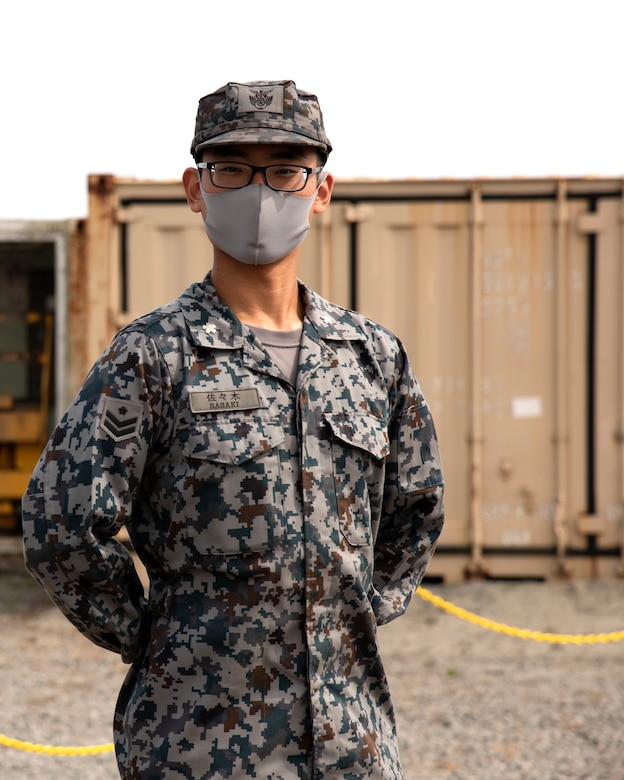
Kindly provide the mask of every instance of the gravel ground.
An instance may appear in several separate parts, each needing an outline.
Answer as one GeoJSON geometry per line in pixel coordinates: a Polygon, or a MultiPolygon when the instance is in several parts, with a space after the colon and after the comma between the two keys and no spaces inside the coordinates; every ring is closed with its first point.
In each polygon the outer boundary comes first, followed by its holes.
{"type": "MultiPolygon", "coordinates": [[[[406,616],[381,629],[386,666],[394,697],[406,780],[622,780],[624,776],[624,642],[599,645],[552,645],[510,637],[469,624],[415,597],[406,616]]],[[[2,708],[0,733],[26,741],[58,745],[88,745],[110,743],[112,710],[126,668],[115,655],[91,645],[53,608],[16,559],[0,558],[0,679],[2,708]]],[[[515,626],[556,633],[597,633],[624,630],[624,582],[600,582],[563,584],[470,582],[456,585],[429,585],[429,590],[477,614],[515,626]]],[[[39,780],[118,780],[113,753],[81,757],[58,757],[25,752],[0,746],[0,778],[39,780]]]]}

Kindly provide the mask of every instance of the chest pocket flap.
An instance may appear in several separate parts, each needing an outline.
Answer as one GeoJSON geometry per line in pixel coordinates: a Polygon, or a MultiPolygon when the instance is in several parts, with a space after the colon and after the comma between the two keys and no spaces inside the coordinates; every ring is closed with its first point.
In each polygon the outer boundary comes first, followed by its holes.
{"type": "Polygon", "coordinates": [[[389,454],[389,439],[385,420],[369,414],[361,414],[349,412],[325,414],[325,420],[329,425],[334,436],[353,447],[363,450],[373,455],[377,460],[381,460],[389,454]]]}
{"type": "Polygon", "coordinates": [[[269,451],[285,440],[283,427],[275,419],[261,415],[255,414],[224,418],[220,414],[205,422],[199,423],[188,433],[183,445],[183,452],[189,458],[214,461],[216,463],[238,465],[269,451]]]}

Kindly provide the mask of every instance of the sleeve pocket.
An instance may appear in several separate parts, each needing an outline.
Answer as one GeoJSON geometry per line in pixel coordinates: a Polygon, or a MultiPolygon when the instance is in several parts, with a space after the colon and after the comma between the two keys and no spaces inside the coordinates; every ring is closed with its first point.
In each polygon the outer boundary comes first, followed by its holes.
{"type": "Polygon", "coordinates": [[[398,464],[399,490],[404,493],[421,492],[429,488],[433,488],[442,484],[442,476],[438,443],[434,423],[427,403],[423,401],[406,409],[401,416],[399,431],[398,464]]]}

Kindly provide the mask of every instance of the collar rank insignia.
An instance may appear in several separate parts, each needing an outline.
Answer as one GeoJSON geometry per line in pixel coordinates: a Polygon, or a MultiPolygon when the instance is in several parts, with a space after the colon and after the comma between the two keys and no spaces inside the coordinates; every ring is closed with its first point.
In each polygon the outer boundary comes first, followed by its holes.
{"type": "Polygon", "coordinates": [[[141,406],[133,402],[109,397],[105,397],[103,410],[100,422],[100,428],[116,442],[134,438],[138,433],[140,418],[141,406]]]}

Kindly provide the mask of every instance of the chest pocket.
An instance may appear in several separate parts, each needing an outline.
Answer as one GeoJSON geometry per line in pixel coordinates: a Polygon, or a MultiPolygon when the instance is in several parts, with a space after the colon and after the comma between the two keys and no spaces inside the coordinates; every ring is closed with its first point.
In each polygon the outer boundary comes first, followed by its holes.
{"type": "Polygon", "coordinates": [[[385,420],[366,414],[348,413],[325,414],[325,419],[331,431],[333,469],[341,534],[351,547],[371,546],[374,542],[372,529],[381,509],[384,477],[384,459],[389,453],[389,440],[385,420]]]}
{"type": "Polygon", "coordinates": [[[180,491],[178,514],[184,516],[187,538],[193,550],[201,555],[236,555],[266,550],[278,544],[283,534],[283,495],[280,470],[279,446],[285,439],[283,428],[276,419],[258,414],[242,414],[234,416],[216,414],[190,428],[179,432],[186,469],[180,491]]]}

